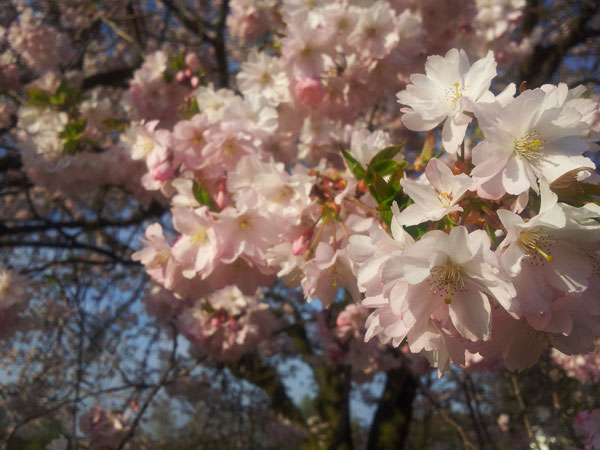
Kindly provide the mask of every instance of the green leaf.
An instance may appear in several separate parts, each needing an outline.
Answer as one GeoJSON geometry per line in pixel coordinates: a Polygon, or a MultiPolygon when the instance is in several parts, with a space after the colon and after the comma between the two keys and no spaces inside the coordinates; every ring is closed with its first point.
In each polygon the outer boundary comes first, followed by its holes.
{"type": "Polygon", "coordinates": [[[51,273],[53,274],[44,274],[43,277],[50,285],[58,285],[59,283],[59,281],[55,274],[51,273]]]}
{"type": "Polygon", "coordinates": [[[175,58],[171,60],[170,64],[169,64],[171,69],[176,72],[177,72],[186,68],[185,59],[184,54],[180,54],[175,57],[175,58]]]}
{"type": "Polygon", "coordinates": [[[55,93],[50,97],[50,103],[54,106],[66,106],[71,107],[77,104],[81,98],[82,94],[81,89],[73,88],[69,87],[65,82],[61,82],[55,93]]]}
{"type": "Polygon", "coordinates": [[[378,174],[383,177],[390,175],[394,172],[399,163],[393,160],[386,160],[382,161],[379,161],[369,166],[378,174]]]}
{"type": "Polygon", "coordinates": [[[57,93],[50,97],[50,103],[55,106],[65,105],[67,98],[67,93],[64,91],[61,92],[57,91],[57,93]]]}
{"type": "Polygon", "coordinates": [[[107,131],[124,131],[127,127],[127,122],[121,119],[113,118],[114,117],[110,117],[108,118],[103,120],[102,123],[107,131]]]}
{"type": "Polygon", "coordinates": [[[380,215],[381,217],[388,226],[388,229],[391,225],[391,221],[393,217],[393,213],[390,208],[380,212],[380,215]]]}
{"type": "Polygon", "coordinates": [[[86,125],[86,121],[85,117],[80,119],[74,120],[69,121],[62,132],[58,135],[64,139],[63,147],[64,153],[75,153],[79,145],[79,143],[84,133],[86,125]]]}
{"type": "Polygon", "coordinates": [[[27,90],[29,97],[27,104],[31,106],[47,107],[51,106],[50,95],[46,91],[39,89],[29,89],[27,90]]]}
{"type": "Polygon", "coordinates": [[[389,185],[393,187],[396,192],[402,191],[402,187],[399,181],[403,178],[404,172],[404,168],[408,165],[407,161],[406,164],[398,164],[388,180],[389,185]]]}
{"type": "Polygon", "coordinates": [[[429,227],[429,222],[424,222],[424,223],[417,225],[409,226],[405,226],[404,228],[415,240],[420,238],[428,231],[429,227]]]}
{"type": "Polygon", "coordinates": [[[370,180],[369,187],[373,196],[377,201],[380,207],[382,203],[391,202],[394,198],[396,194],[396,190],[391,186],[370,166],[368,173],[368,180],[370,180]]]}
{"type": "Polygon", "coordinates": [[[377,173],[383,177],[390,175],[398,171],[398,168],[403,174],[403,169],[409,165],[409,161],[383,160],[381,161],[377,161],[374,163],[372,163],[368,166],[371,168],[377,173]]]}
{"type": "Polygon", "coordinates": [[[428,131],[426,136],[420,156],[422,166],[425,166],[432,158],[435,147],[435,141],[433,133],[430,131],[428,131]]]}
{"type": "Polygon", "coordinates": [[[359,180],[365,178],[366,173],[365,170],[362,166],[352,155],[352,154],[340,146],[341,151],[346,162],[349,168],[355,177],[359,180]]]}
{"type": "Polygon", "coordinates": [[[207,301],[202,304],[201,309],[202,309],[211,315],[213,315],[217,313],[217,312],[208,301],[207,301]]]}
{"type": "Polygon", "coordinates": [[[373,165],[382,161],[391,160],[404,148],[404,144],[399,145],[387,147],[377,153],[370,161],[369,165],[373,165]]]}
{"type": "Polygon", "coordinates": [[[491,242],[492,242],[493,246],[496,247],[498,246],[498,240],[494,230],[492,230],[489,224],[487,224],[485,225],[486,229],[486,233],[487,232],[491,242]]]}
{"type": "Polygon", "coordinates": [[[171,71],[167,70],[163,73],[163,79],[167,84],[171,83],[171,82],[175,77],[171,71]]]}
{"type": "Polygon", "coordinates": [[[193,186],[193,193],[195,198],[199,203],[203,205],[208,206],[211,211],[216,212],[218,211],[217,207],[212,197],[202,183],[194,181],[193,186]]]}
{"type": "Polygon", "coordinates": [[[65,138],[79,139],[82,136],[86,126],[86,121],[85,117],[80,119],[74,120],[69,121],[60,135],[65,138]]]}
{"type": "Polygon", "coordinates": [[[194,96],[193,98],[186,100],[186,103],[180,111],[181,114],[184,119],[189,120],[195,115],[200,113],[199,106],[197,100],[194,96]]]}
{"type": "Polygon", "coordinates": [[[72,154],[76,153],[77,148],[78,144],[77,140],[70,138],[69,138],[64,141],[63,148],[63,153],[68,154],[72,154]]]}

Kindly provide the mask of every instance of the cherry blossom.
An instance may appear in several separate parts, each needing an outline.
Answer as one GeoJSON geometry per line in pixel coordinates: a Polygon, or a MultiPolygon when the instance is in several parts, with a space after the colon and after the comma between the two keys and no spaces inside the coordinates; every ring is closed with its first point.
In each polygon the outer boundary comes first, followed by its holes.
{"type": "Polygon", "coordinates": [[[425,170],[425,175],[430,185],[426,185],[406,178],[401,181],[404,191],[416,202],[401,212],[398,218],[399,222],[406,226],[418,224],[425,221],[434,221],[439,220],[453,211],[464,211],[457,203],[468,190],[472,183],[471,178],[465,174],[453,175],[451,169],[438,159],[432,159],[428,164],[425,170]]]}
{"type": "Polygon", "coordinates": [[[477,186],[477,194],[485,198],[499,198],[506,192],[515,196],[532,188],[539,193],[538,180],[542,179],[550,183],[571,170],[582,168],[595,168],[594,162],[582,155],[590,146],[583,137],[589,132],[589,128],[577,111],[566,104],[561,104],[555,91],[547,92],[541,89],[523,91],[515,100],[500,108],[482,103],[475,114],[494,118],[480,120],[480,126],[486,138],[473,149],[473,163],[475,167],[472,173],[477,186]],[[487,108],[494,109],[486,113],[487,108]]]}
{"type": "Polygon", "coordinates": [[[425,68],[426,75],[418,74],[411,76],[411,82],[406,89],[397,94],[398,102],[409,106],[401,109],[403,124],[409,129],[416,131],[424,131],[433,129],[443,121],[444,125],[442,135],[445,150],[450,153],[455,153],[465,137],[466,129],[471,120],[469,116],[464,114],[466,105],[462,98],[476,102],[487,101],[492,94],[489,89],[492,80],[496,74],[496,64],[492,51],[488,52],[487,56],[477,61],[471,66],[466,53],[461,50],[451,49],[444,57],[438,56],[429,56],[425,68]]]}

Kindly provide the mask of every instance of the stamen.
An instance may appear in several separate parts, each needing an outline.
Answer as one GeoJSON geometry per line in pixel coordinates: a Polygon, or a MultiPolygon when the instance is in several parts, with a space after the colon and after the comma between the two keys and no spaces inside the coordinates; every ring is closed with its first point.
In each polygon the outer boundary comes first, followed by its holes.
{"type": "Polygon", "coordinates": [[[437,192],[437,194],[438,198],[444,207],[450,207],[452,204],[453,199],[453,195],[451,193],[441,192],[437,192]]]}
{"type": "Polygon", "coordinates": [[[466,291],[464,280],[460,268],[450,263],[445,265],[439,266],[432,269],[432,277],[430,280],[432,290],[435,294],[439,291],[447,291],[444,300],[445,304],[450,304],[452,294],[456,291],[466,291]]]}
{"type": "Polygon", "coordinates": [[[514,151],[519,157],[528,161],[529,162],[534,162],[540,159],[544,154],[540,151],[544,149],[543,141],[540,135],[537,131],[531,131],[519,138],[514,140],[514,151]]]}
{"type": "Polygon", "coordinates": [[[203,243],[208,241],[209,240],[208,231],[205,229],[199,229],[195,234],[191,236],[190,240],[195,246],[199,246],[203,243]]]}
{"type": "Polygon", "coordinates": [[[271,79],[270,75],[267,73],[263,73],[261,77],[260,78],[260,83],[264,85],[266,85],[270,83],[271,79]]]}
{"type": "MultiPolygon", "coordinates": [[[[169,255],[161,252],[157,252],[155,256],[150,265],[153,266],[159,265],[167,261],[169,257],[169,255]]],[[[2,290],[0,285],[0,287],[0,293],[2,290]]]]}
{"type": "Polygon", "coordinates": [[[447,89],[446,92],[446,97],[450,104],[452,110],[455,110],[457,101],[463,96],[462,94],[466,88],[466,87],[462,88],[460,87],[460,83],[456,82],[453,85],[454,89],[447,89]]]}
{"type": "Polygon", "coordinates": [[[154,148],[155,147],[155,143],[152,139],[148,138],[150,137],[142,136],[138,142],[136,142],[135,147],[139,148],[142,152],[144,156],[148,156],[154,148]]]}
{"type": "Polygon", "coordinates": [[[519,244],[529,255],[534,256],[537,254],[541,255],[547,262],[553,262],[553,256],[548,253],[549,241],[550,241],[547,236],[538,230],[533,229],[531,230],[522,231],[519,237],[518,242],[519,244]]]}
{"type": "Polygon", "coordinates": [[[250,224],[250,219],[246,216],[242,216],[238,218],[238,223],[241,229],[243,229],[247,228],[250,224]]]}
{"type": "Polygon", "coordinates": [[[292,199],[294,195],[294,191],[290,186],[286,185],[285,185],[278,190],[274,200],[278,202],[281,201],[287,202],[291,199],[292,199]]]}

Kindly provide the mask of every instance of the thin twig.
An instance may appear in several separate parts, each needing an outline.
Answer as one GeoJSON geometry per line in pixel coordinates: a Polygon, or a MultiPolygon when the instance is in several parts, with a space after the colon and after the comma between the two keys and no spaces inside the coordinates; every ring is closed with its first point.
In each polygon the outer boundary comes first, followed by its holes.
{"type": "Polygon", "coordinates": [[[344,197],[344,200],[350,201],[350,202],[367,212],[374,217],[379,217],[379,215],[378,211],[373,208],[370,207],[354,197],[344,197]]]}
{"type": "Polygon", "coordinates": [[[522,415],[524,424],[529,438],[534,445],[537,450],[541,450],[541,448],[534,433],[527,413],[525,404],[519,388],[518,382],[514,373],[511,373],[510,376],[513,389],[516,398],[522,415]]]}
{"type": "Polygon", "coordinates": [[[102,22],[109,27],[120,37],[131,44],[135,49],[139,55],[143,57],[143,50],[137,41],[133,37],[123,30],[114,22],[108,18],[103,15],[99,17],[102,22]]]}
{"type": "Polygon", "coordinates": [[[173,342],[173,347],[169,364],[152,390],[150,391],[145,400],[127,433],[122,439],[116,448],[116,450],[122,450],[127,442],[132,438],[141,420],[144,413],[158,392],[167,381],[171,372],[176,366],[177,338],[177,334],[174,329],[173,342]]]}
{"type": "Polygon", "coordinates": [[[416,382],[419,389],[427,399],[430,403],[437,411],[445,422],[457,431],[461,438],[463,442],[464,447],[470,450],[477,450],[477,448],[469,439],[466,432],[461,425],[451,418],[435,396],[427,387],[425,387],[419,378],[415,377],[416,382]]]}

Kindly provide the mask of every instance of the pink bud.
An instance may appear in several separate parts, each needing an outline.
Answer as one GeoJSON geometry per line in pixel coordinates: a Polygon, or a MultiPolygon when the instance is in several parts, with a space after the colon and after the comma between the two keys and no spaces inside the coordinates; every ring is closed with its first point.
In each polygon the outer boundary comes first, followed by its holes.
{"type": "Polygon", "coordinates": [[[184,72],[186,78],[191,78],[192,74],[192,71],[190,69],[186,69],[184,72]]]}
{"type": "Polygon", "coordinates": [[[164,161],[159,163],[158,163],[153,166],[151,172],[152,176],[156,181],[163,182],[167,181],[173,177],[174,173],[174,169],[170,165],[168,161],[164,161]]]}
{"type": "Polygon", "coordinates": [[[293,255],[300,255],[304,253],[308,250],[310,244],[310,240],[313,234],[313,229],[311,228],[305,231],[293,241],[292,246],[292,251],[293,255]]]}
{"type": "Polygon", "coordinates": [[[336,320],[336,326],[339,328],[344,328],[349,326],[350,324],[347,315],[343,314],[339,314],[336,320]]]}
{"type": "Polygon", "coordinates": [[[219,319],[220,318],[214,317],[210,319],[210,325],[215,328],[219,326],[220,322],[219,319]]]}
{"type": "Polygon", "coordinates": [[[193,72],[197,71],[200,67],[200,62],[196,54],[194,53],[187,53],[185,57],[185,63],[189,69],[193,72]]]}
{"type": "Polygon", "coordinates": [[[296,84],[294,92],[296,100],[300,103],[309,106],[314,107],[318,105],[322,102],[324,95],[324,89],[320,80],[316,78],[306,78],[301,80],[296,84]]]}
{"type": "Polygon", "coordinates": [[[198,77],[197,76],[193,76],[190,81],[191,86],[194,88],[198,87],[200,83],[200,81],[198,77]]]}
{"type": "Polygon", "coordinates": [[[183,71],[178,71],[176,75],[176,81],[181,83],[182,82],[185,80],[185,75],[183,71]]]}
{"type": "Polygon", "coordinates": [[[218,184],[218,189],[217,193],[214,198],[215,203],[217,207],[221,210],[227,205],[227,191],[225,181],[220,181],[218,184]]]}

